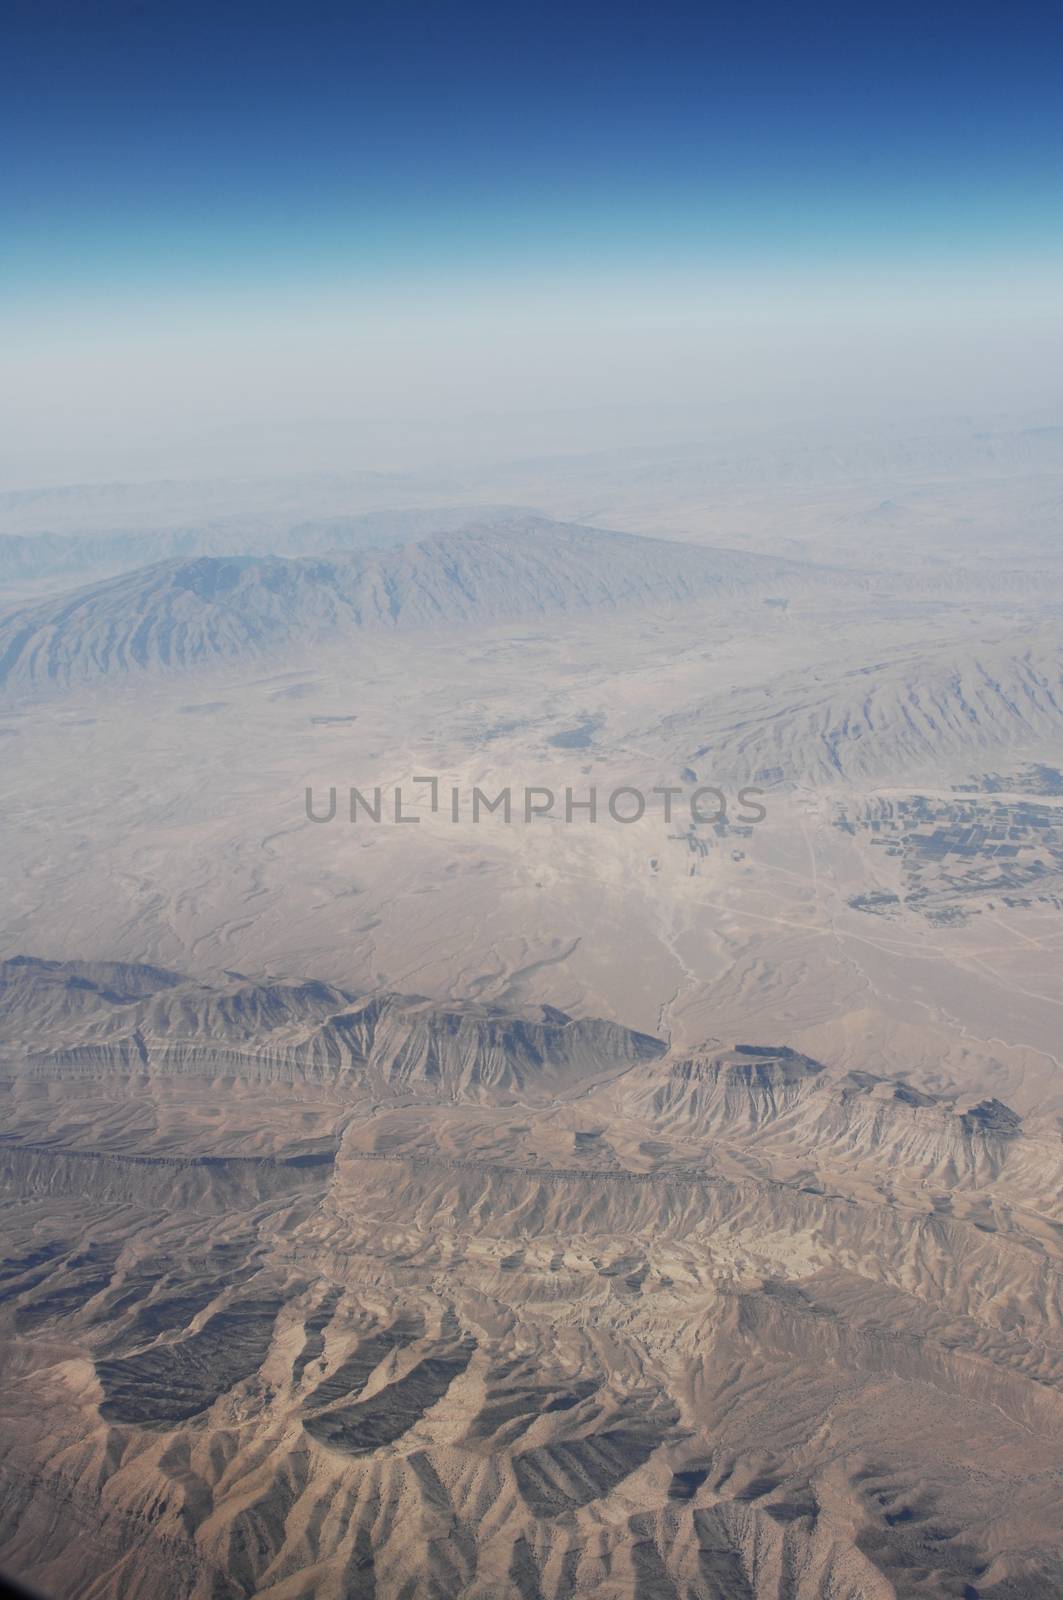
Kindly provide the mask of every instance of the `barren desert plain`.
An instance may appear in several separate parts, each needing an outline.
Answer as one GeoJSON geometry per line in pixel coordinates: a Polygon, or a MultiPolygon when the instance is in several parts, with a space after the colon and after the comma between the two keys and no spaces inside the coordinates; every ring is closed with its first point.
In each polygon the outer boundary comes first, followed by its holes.
{"type": "Polygon", "coordinates": [[[835,437],[510,461],[470,474],[115,484],[0,496],[0,745],[4,766],[0,940],[0,1362],[0,1570],[59,1600],[915,1600],[1055,1600],[1063,1591],[1063,915],[1063,427],[1002,417],[835,437]]]}

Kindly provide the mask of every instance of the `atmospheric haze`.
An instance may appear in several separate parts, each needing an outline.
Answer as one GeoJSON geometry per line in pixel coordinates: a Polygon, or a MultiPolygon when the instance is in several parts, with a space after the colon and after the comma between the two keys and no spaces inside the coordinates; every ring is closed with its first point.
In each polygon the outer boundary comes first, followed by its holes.
{"type": "Polygon", "coordinates": [[[272,290],[157,291],[141,300],[15,301],[5,333],[7,374],[0,469],[10,488],[87,479],[273,475],[280,471],[334,472],[340,464],[368,471],[483,469],[502,457],[690,443],[703,436],[746,442],[817,423],[828,438],[844,427],[1052,409],[1063,359],[1063,296],[1058,272],[1037,261],[950,261],[930,252],[918,272],[857,261],[844,272],[827,262],[727,271],[711,260],[634,277],[606,263],[592,279],[576,268],[528,276],[510,266],[486,284],[469,268],[434,282],[415,276],[398,289],[367,282],[284,285],[272,290]]]}

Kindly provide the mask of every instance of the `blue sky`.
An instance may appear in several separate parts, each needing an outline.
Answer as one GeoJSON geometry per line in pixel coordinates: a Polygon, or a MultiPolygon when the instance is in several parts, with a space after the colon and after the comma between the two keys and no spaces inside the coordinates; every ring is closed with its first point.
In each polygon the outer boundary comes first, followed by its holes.
{"type": "Polygon", "coordinates": [[[377,325],[432,308],[469,338],[478,301],[518,320],[545,302],[575,318],[599,297],[615,300],[618,326],[675,310],[682,321],[730,298],[747,318],[791,295],[836,302],[901,294],[985,304],[1049,299],[1063,258],[1063,7],[1045,4],[757,5],[487,5],[183,4],[9,0],[0,102],[6,152],[0,183],[5,242],[0,263],[7,333],[26,372],[26,340],[67,338],[82,382],[112,334],[119,371],[126,345],[176,329],[207,344],[255,306],[255,330],[343,327],[372,305],[377,325]]]}
{"type": "Polygon", "coordinates": [[[966,250],[1054,250],[1063,235],[1063,9],[1047,5],[601,6],[521,8],[459,5],[75,4],[18,0],[7,28],[5,207],[4,275],[16,287],[286,278],[458,271],[605,271],[616,263],[721,263],[926,255],[960,259],[966,250]]]}

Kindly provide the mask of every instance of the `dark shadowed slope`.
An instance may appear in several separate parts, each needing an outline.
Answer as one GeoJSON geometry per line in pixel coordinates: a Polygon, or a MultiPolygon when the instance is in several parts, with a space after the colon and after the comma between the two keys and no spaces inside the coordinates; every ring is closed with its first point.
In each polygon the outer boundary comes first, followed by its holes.
{"type": "Polygon", "coordinates": [[[681,1053],[610,1023],[380,995],[359,1000],[325,983],[221,977],[210,984],[124,964],[21,960],[0,965],[0,1566],[67,1600],[244,1600],[304,1596],[418,1600],[680,1600],[1059,1600],[1063,1562],[1058,1513],[1063,1409],[1061,1147],[1056,1125],[1002,1105],[985,1082],[927,1088],[905,1076],[822,1063],[784,1044],[709,1043],[681,1053]]]}

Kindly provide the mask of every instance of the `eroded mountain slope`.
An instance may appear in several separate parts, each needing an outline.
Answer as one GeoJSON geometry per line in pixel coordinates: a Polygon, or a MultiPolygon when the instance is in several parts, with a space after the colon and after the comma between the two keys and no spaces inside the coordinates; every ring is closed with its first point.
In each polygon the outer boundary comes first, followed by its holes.
{"type": "Polygon", "coordinates": [[[4,966],[1,1355],[4,1361],[1,1564],[56,1594],[210,1599],[427,1596],[788,1597],[1046,1597],[1059,1593],[1063,1569],[1057,1514],[1063,1413],[1063,1230],[1059,1133],[1020,1117],[973,1084],[932,1095],[895,1076],[837,1070],[781,1045],[716,1044],[684,1054],[610,1024],[344,993],[326,985],[228,978],[212,986],[151,969],[22,961],[4,966]]]}
{"type": "Polygon", "coordinates": [[[14,691],[93,682],[134,673],[170,673],[270,656],[371,630],[447,626],[702,599],[817,578],[821,569],[789,560],[572,526],[529,515],[473,526],[396,547],[323,556],[204,556],[166,561],[12,610],[0,619],[0,685],[14,691]]]}
{"type": "Polygon", "coordinates": [[[770,686],[758,685],[678,711],[657,724],[647,736],[661,739],[677,763],[697,765],[711,759],[715,773],[739,781],[772,781],[813,786],[941,775],[961,762],[988,762],[1025,747],[1057,746],[1063,732],[1063,660],[1058,629],[1053,626],[1000,634],[980,642],[951,640],[931,648],[893,650],[861,667],[825,660],[813,671],[780,675],[770,686]]]}

